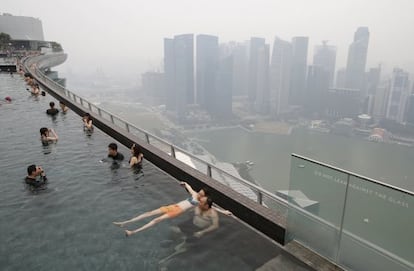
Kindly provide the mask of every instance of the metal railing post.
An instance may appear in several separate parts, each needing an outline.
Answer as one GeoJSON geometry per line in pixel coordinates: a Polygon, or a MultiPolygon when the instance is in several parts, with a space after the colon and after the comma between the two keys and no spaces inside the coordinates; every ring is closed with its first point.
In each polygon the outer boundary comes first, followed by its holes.
{"type": "Polygon", "coordinates": [[[337,250],[335,258],[335,262],[337,263],[339,259],[340,248],[341,238],[342,240],[343,227],[345,215],[346,206],[348,194],[349,187],[350,181],[350,174],[347,174],[347,182],[344,199],[344,203],[342,211],[341,221],[339,231],[337,246],[337,250]]]}
{"type": "Polygon", "coordinates": [[[88,103],[88,107],[90,111],[92,111],[92,107],[89,101],[88,103]]]}
{"type": "Polygon", "coordinates": [[[173,145],[170,145],[171,151],[171,156],[175,158],[176,158],[175,151],[175,149],[173,145]]]}
{"type": "Polygon", "coordinates": [[[129,124],[125,122],[125,127],[127,132],[130,132],[129,124]]]}
{"type": "Polygon", "coordinates": [[[112,123],[114,124],[114,118],[112,114],[111,113],[110,118],[112,123]]]}
{"type": "Polygon", "coordinates": [[[96,108],[98,108],[98,112],[99,116],[103,117],[102,116],[101,109],[98,107],[96,108]]]}
{"type": "Polygon", "coordinates": [[[146,132],[145,135],[146,141],[149,145],[150,143],[150,141],[149,136],[146,132]]]}
{"type": "Polygon", "coordinates": [[[263,193],[262,195],[261,191],[257,191],[257,201],[261,206],[263,202],[263,193]]]}
{"type": "Polygon", "coordinates": [[[207,175],[210,177],[212,177],[212,170],[210,165],[207,165],[207,175]]]}

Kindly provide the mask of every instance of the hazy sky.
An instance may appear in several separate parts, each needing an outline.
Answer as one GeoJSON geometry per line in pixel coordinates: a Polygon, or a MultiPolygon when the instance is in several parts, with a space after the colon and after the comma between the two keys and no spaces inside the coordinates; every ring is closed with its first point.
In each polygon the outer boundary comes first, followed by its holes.
{"type": "Polygon", "coordinates": [[[0,12],[6,12],[15,15],[29,16],[41,19],[46,39],[60,42],[70,57],[61,69],[86,72],[96,70],[98,66],[108,74],[120,68],[129,75],[137,75],[148,69],[153,70],[162,68],[163,46],[163,38],[185,33],[202,33],[218,35],[220,42],[248,40],[251,36],[264,37],[272,46],[275,35],[288,41],[294,36],[310,36],[308,63],[312,63],[314,45],[318,44],[323,40],[329,40],[329,44],[338,46],[337,68],[345,66],[348,47],[358,26],[368,26],[370,31],[370,39],[368,55],[368,67],[382,63],[389,69],[396,65],[414,72],[414,0],[222,0],[153,0],[149,1],[131,0],[108,1],[104,0],[1,0],[0,12]]]}

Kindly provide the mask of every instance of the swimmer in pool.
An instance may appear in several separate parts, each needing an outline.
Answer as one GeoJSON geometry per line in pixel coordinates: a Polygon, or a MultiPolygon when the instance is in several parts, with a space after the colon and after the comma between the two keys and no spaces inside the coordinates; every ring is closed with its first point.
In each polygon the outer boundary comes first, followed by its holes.
{"type": "Polygon", "coordinates": [[[42,143],[46,145],[49,143],[53,142],[57,142],[58,138],[58,136],[54,130],[55,129],[43,127],[40,130],[41,139],[42,143]]]}
{"type": "Polygon", "coordinates": [[[129,236],[153,226],[158,223],[164,220],[173,218],[180,215],[186,211],[194,207],[198,206],[200,202],[204,202],[207,200],[206,193],[203,188],[199,192],[195,192],[189,184],[185,182],[180,182],[180,185],[184,186],[191,196],[189,198],[179,202],[178,203],[160,207],[160,208],[142,214],[132,219],[121,222],[112,222],[116,225],[122,227],[127,224],[133,222],[138,221],[145,218],[157,215],[161,215],[159,216],[143,226],[133,231],[125,230],[126,236],[129,236]]]}
{"type": "Polygon", "coordinates": [[[27,171],[28,174],[25,179],[25,183],[29,185],[34,188],[39,188],[44,186],[47,182],[47,178],[45,173],[42,167],[38,166],[37,166],[33,164],[33,165],[28,166],[27,171]],[[39,177],[40,175],[40,179],[39,177]]]}
{"type": "Polygon", "coordinates": [[[89,113],[85,113],[85,114],[82,119],[83,123],[84,131],[91,132],[93,132],[93,121],[91,115],[89,113]]]}

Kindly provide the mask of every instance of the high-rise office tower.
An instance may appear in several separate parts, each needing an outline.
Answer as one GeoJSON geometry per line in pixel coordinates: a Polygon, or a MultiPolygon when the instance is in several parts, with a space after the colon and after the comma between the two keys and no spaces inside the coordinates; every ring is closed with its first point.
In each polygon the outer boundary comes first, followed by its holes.
{"type": "Polygon", "coordinates": [[[166,97],[166,108],[169,110],[175,111],[176,107],[175,94],[175,68],[174,45],[174,39],[164,38],[164,85],[166,97]]]}
{"type": "Polygon", "coordinates": [[[324,68],[318,65],[312,65],[308,67],[306,95],[306,100],[304,104],[305,109],[308,114],[317,114],[317,117],[319,117],[323,114],[327,103],[326,99],[328,92],[330,82],[330,78],[331,74],[324,68]]]}
{"type": "Polygon", "coordinates": [[[336,88],[345,88],[346,74],[346,68],[340,68],[342,69],[338,69],[336,79],[336,85],[335,83],[336,88]]]}
{"type": "Polygon", "coordinates": [[[216,71],[216,83],[215,81],[216,97],[215,102],[212,106],[211,114],[216,120],[221,121],[229,120],[232,116],[232,100],[233,78],[233,73],[234,61],[232,53],[222,53],[219,57],[218,69],[216,71]]]}
{"type": "Polygon", "coordinates": [[[413,125],[414,125],[414,94],[412,94],[408,97],[407,101],[407,105],[406,116],[405,121],[410,124],[413,125]]]}
{"type": "Polygon", "coordinates": [[[200,106],[206,110],[211,113],[217,100],[216,78],[217,74],[218,66],[219,54],[218,37],[209,35],[197,35],[196,42],[196,87],[197,96],[196,101],[200,106]]]}
{"type": "Polygon", "coordinates": [[[249,58],[248,41],[241,43],[237,43],[232,47],[233,65],[233,75],[232,96],[242,96],[247,95],[248,91],[249,73],[249,58]]]}
{"type": "Polygon", "coordinates": [[[265,46],[265,40],[264,38],[260,38],[252,37],[250,41],[249,65],[248,84],[248,97],[250,105],[252,105],[255,103],[256,99],[258,81],[259,57],[259,53],[265,46]]]}
{"type": "Polygon", "coordinates": [[[336,47],[327,45],[327,41],[323,41],[321,46],[319,45],[315,46],[313,61],[313,66],[318,66],[325,70],[329,75],[329,87],[333,87],[335,71],[336,55],[336,47]]]}
{"type": "Polygon", "coordinates": [[[173,39],[164,39],[164,64],[166,89],[168,101],[167,102],[167,108],[175,112],[177,116],[178,120],[182,120],[186,117],[187,105],[194,103],[194,67],[193,50],[194,52],[193,43],[193,34],[176,35],[173,39]]]}
{"type": "Polygon", "coordinates": [[[276,117],[284,113],[288,112],[289,108],[289,91],[291,71],[292,57],[292,47],[290,43],[281,39],[276,37],[274,42],[270,66],[270,100],[269,98],[270,106],[270,113],[272,117],[276,117]]]}
{"type": "Polygon", "coordinates": [[[393,72],[389,87],[389,96],[387,104],[386,114],[386,118],[389,119],[394,120],[400,123],[404,122],[404,118],[407,100],[410,94],[409,87],[410,87],[409,80],[409,74],[401,69],[395,68],[393,72]]]}
{"type": "Polygon", "coordinates": [[[366,114],[372,115],[373,113],[375,98],[377,90],[380,80],[381,67],[380,66],[376,68],[370,68],[370,70],[366,73],[365,77],[365,81],[364,88],[366,91],[366,96],[364,100],[363,105],[362,112],[366,114]]]}
{"type": "Polygon", "coordinates": [[[291,78],[290,87],[289,104],[294,105],[302,105],[304,104],[306,84],[307,57],[308,45],[308,37],[294,37],[292,40],[292,61],[291,78]]]}
{"type": "Polygon", "coordinates": [[[365,96],[365,90],[363,89],[364,83],[364,79],[368,48],[369,38],[369,32],[368,27],[359,27],[354,35],[354,41],[350,44],[348,54],[347,66],[345,86],[347,88],[358,89],[361,91],[361,95],[365,96]]]}
{"type": "Polygon", "coordinates": [[[269,57],[270,49],[268,44],[263,45],[258,51],[257,68],[257,73],[256,98],[254,104],[255,111],[264,114],[270,113],[269,112],[269,57]]]}

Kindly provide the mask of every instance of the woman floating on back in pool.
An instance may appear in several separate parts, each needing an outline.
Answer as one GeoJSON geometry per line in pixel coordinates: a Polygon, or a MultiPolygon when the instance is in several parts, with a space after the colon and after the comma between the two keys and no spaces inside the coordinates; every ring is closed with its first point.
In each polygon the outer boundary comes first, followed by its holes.
{"type": "MultiPolygon", "coordinates": [[[[206,195],[205,189],[201,189],[198,193],[194,191],[190,185],[185,182],[180,182],[180,185],[183,185],[190,194],[192,196],[175,204],[172,204],[167,206],[163,206],[157,209],[142,214],[132,219],[121,222],[112,222],[116,225],[122,227],[127,224],[133,222],[138,221],[145,218],[157,215],[161,215],[148,223],[141,227],[133,231],[125,230],[126,237],[153,226],[158,223],[164,220],[173,218],[180,215],[186,211],[201,204],[206,204],[208,198],[206,195]]],[[[231,212],[227,211],[220,211],[225,214],[231,215],[231,212]]]]}

